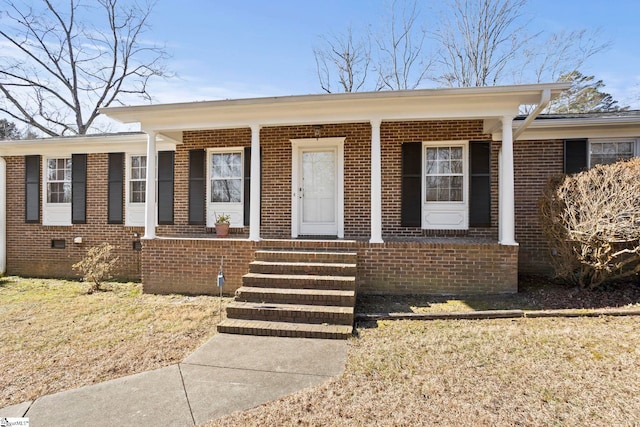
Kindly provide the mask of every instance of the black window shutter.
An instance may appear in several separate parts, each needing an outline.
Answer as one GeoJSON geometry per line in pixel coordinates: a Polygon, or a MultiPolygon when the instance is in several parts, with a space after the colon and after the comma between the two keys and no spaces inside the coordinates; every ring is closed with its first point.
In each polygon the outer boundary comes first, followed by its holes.
{"type": "Polygon", "coordinates": [[[421,227],[421,217],[422,195],[421,185],[422,179],[422,142],[402,143],[402,163],[401,206],[401,226],[406,227],[421,227]]]}
{"type": "Polygon", "coordinates": [[[571,139],[564,141],[564,173],[569,174],[580,172],[587,169],[588,163],[588,139],[571,139]]]}
{"type": "Polygon", "coordinates": [[[158,224],[167,225],[173,224],[174,220],[174,151],[162,151],[158,153],[158,224]]]}
{"type": "Polygon", "coordinates": [[[205,224],[205,173],[205,150],[189,150],[189,203],[188,208],[189,224],[198,225],[205,224]]]}
{"type": "Polygon", "coordinates": [[[251,195],[250,197],[251,169],[251,147],[245,147],[244,150],[244,198],[243,202],[244,214],[244,225],[249,227],[250,219],[250,203],[251,195]]]}
{"type": "Polygon", "coordinates": [[[86,193],[87,187],[86,183],[87,177],[87,154],[72,154],[72,224],[86,224],[86,193]]]}
{"type": "Polygon", "coordinates": [[[124,153],[109,153],[108,162],[108,207],[107,222],[110,224],[122,224],[123,220],[124,168],[124,153]]]}
{"type": "Polygon", "coordinates": [[[40,219],[40,173],[41,157],[38,155],[25,156],[25,222],[30,223],[39,223],[40,219]]]}
{"type": "Polygon", "coordinates": [[[470,145],[470,190],[469,213],[469,226],[491,226],[491,187],[490,172],[491,150],[490,142],[486,141],[471,141],[470,145]]]}

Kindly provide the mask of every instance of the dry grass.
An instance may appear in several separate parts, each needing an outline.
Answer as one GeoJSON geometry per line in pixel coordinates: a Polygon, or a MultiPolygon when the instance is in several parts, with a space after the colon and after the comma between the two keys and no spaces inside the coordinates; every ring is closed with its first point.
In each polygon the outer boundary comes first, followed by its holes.
{"type": "Polygon", "coordinates": [[[237,413],[205,425],[210,426],[263,425],[364,426],[372,425],[521,426],[561,426],[606,425],[631,426],[640,424],[640,339],[637,317],[618,318],[602,317],[598,318],[493,320],[475,321],[381,321],[375,327],[359,329],[359,337],[352,339],[346,371],[342,376],[315,388],[303,391],[249,411],[237,413]]]}
{"type": "MultiPolygon", "coordinates": [[[[7,277],[0,280],[0,368],[2,383],[0,394],[0,407],[6,406],[52,393],[169,365],[180,361],[215,333],[215,327],[219,320],[219,298],[205,296],[191,297],[172,295],[163,296],[142,294],[140,283],[111,283],[106,285],[111,291],[85,295],[87,285],[80,282],[7,277]]],[[[223,300],[223,308],[228,302],[229,298],[223,300]]]]}

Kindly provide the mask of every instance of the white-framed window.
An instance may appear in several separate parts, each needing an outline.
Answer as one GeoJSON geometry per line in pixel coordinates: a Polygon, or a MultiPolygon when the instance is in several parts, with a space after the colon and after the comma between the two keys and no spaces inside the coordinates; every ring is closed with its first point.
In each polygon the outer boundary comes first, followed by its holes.
{"type": "Polygon", "coordinates": [[[144,203],[146,195],[146,181],[147,159],[146,155],[132,155],[130,158],[129,201],[131,203],[144,203]]]}
{"type": "Polygon", "coordinates": [[[143,154],[129,153],[126,157],[126,194],[125,225],[130,226],[144,226],[145,214],[146,182],[147,160],[147,156],[143,154]]]}
{"type": "Polygon", "coordinates": [[[425,149],[426,154],[425,159],[426,164],[425,173],[425,193],[427,202],[463,202],[463,184],[464,180],[463,159],[463,146],[441,146],[431,147],[427,146],[425,149]]]}
{"type": "Polygon", "coordinates": [[[45,184],[43,194],[43,225],[71,225],[71,204],[72,172],[72,160],[70,156],[68,157],[45,157],[43,160],[43,181],[45,184]]]}
{"type": "Polygon", "coordinates": [[[216,220],[216,216],[224,214],[231,216],[231,227],[242,227],[244,223],[244,161],[243,157],[244,148],[237,148],[213,149],[208,149],[207,184],[207,227],[214,227],[216,220]]]}
{"type": "Polygon", "coordinates": [[[468,228],[468,183],[469,179],[468,152],[468,141],[444,141],[440,142],[423,142],[423,171],[422,198],[423,202],[422,215],[422,228],[429,229],[463,230],[468,228]]]}
{"type": "Polygon", "coordinates": [[[638,139],[629,138],[625,139],[589,139],[589,146],[590,158],[589,160],[590,166],[594,166],[598,164],[610,164],[622,160],[626,160],[639,155],[640,151],[638,139]]]}

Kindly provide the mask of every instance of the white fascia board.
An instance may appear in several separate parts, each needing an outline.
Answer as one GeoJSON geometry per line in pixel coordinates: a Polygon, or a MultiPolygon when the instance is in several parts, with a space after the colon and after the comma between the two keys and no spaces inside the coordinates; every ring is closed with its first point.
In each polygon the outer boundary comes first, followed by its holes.
{"type": "Polygon", "coordinates": [[[441,89],[313,95],[200,102],[196,103],[170,104],[130,107],[111,107],[100,110],[106,115],[124,123],[139,122],[143,129],[153,129],[157,131],[180,129],[197,129],[231,127],[243,127],[254,123],[265,126],[278,125],[369,121],[373,116],[386,120],[408,120],[494,117],[498,115],[517,115],[520,105],[538,103],[542,90],[549,89],[554,95],[569,87],[564,83],[474,88],[441,89]]]}
{"type": "MultiPolygon", "coordinates": [[[[0,156],[37,155],[46,155],[44,156],[78,153],[86,154],[101,153],[146,151],[147,135],[141,133],[132,135],[112,135],[81,137],[58,138],[27,140],[6,141],[0,142],[0,156]]],[[[175,151],[176,142],[168,139],[164,140],[158,139],[158,151],[175,151]]]]}
{"type": "MultiPolygon", "coordinates": [[[[568,119],[558,119],[534,121],[518,138],[518,140],[546,140],[580,138],[626,137],[640,137],[640,120],[628,117],[609,117],[611,118],[578,119],[574,118],[568,119]]],[[[492,133],[492,139],[499,142],[502,138],[502,133],[500,129],[492,133]]],[[[514,130],[518,127],[514,125],[514,130]]]]}

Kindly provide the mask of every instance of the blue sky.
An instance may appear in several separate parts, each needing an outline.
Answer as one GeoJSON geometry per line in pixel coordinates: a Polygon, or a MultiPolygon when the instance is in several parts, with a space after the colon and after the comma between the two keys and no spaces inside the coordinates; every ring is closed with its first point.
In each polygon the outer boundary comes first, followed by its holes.
{"type": "MultiPolygon", "coordinates": [[[[177,73],[177,77],[152,85],[155,102],[183,102],[199,100],[321,93],[317,78],[312,48],[319,45],[321,35],[341,32],[350,24],[355,28],[376,27],[381,24],[388,9],[387,0],[233,0],[184,0],[180,2],[159,0],[151,18],[152,30],[146,36],[165,44],[172,57],[167,66],[177,73]]],[[[529,0],[528,12],[531,19],[531,29],[552,31],[601,28],[602,36],[611,42],[611,48],[589,61],[580,71],[604,80],[608,92],[625,105],[640,109],[640,32],[637,25],[640,15],[640,0],[529,0]]],[[[425,1],[421,3],[424,15],[435,17],[438,1],[425,1]]]]}

